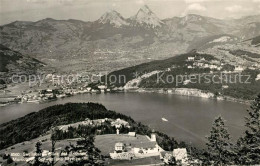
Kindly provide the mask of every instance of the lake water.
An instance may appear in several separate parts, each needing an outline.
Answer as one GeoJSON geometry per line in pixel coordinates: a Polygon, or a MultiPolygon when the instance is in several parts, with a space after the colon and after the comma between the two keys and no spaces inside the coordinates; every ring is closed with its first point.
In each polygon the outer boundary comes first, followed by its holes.
{"type": "Polygon", "coordinates": [[[193,97],[166,94],[146,93],[117,93],[113,94],[83,94],[70,97],[55,101],[42,104],[34,104],[30,103],[9,105],[9,106],[0,108],[0,124],[23,116],[31,112],[38,111],[46,107],[57,104],[61,104],[69,102],[96,102],[101,103],[107,108],[130,116],[135,120],[147,125],[154,129],[165,133],[176,138],[178,140],[182,140],[195,146],[205,147],[205,136],[208,135],[213,121],[216,116],[221,115],[226,121],[227,126],[234,140],[238,138],[244,132],[244,118],[247,114],[246,110],[249,106],[233,102],[223,101],[219,101],[208,99],[193,97]],[[168,122],[162,121],[162,117],[168,120],[168,122]]]}

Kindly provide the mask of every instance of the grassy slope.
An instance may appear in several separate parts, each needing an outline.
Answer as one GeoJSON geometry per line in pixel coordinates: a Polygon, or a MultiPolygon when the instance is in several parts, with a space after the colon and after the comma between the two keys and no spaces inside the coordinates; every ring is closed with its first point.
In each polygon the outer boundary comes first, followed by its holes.
{"type": "MultiPolygon", "coordinates": [[[[115,143],[120,142],[126,143],[127,144],[131,143],[132,146],[137,147],[142,147],[140,146],[146,143],[149,144],[150,140],[145,136],[143,135],[138,135],[135,137],[133,137],[123,134],[118,135],[114,134],[108,134],[106,135],[96,135],[95,138],[95,146],[99,149],[101,150],[102,155],[109,155],[109,153],[113,153],[114,151],[114,147],[115,143]]],[[[42,149],[45,150],[50,150],[51,148],[51,137],[50,133],[45,135],[41,136],[31,140],[16,144],[7,148],[7,149],[0,150],[0,154],[2,153],[6,153],[10,154],[11,153],[21,153],[24,151],[33,152],[35,149],[35,145],[39,140],[42,141],[42,149]]],[[[78,139],[79,138],[74,138],[76,139],[72,139],[58,140],[56,144],[56,149],[65,149],[65,147],[70,145],[70,143],[75,144],[78,139]]]]}
{"type": "MultiPolygon", "coordinates": [[[[146,136],[142,135],[137,135],[136,137],[132,137],[127,135],[121,135],[110,134],[106,135],[102,135],[96,136],[95,143],[96,147],[100,149],[102,153],[102,154],[107,155],[110,153],[114,152],[114,147],[115,143],[120,142],[127,144],[131,143],[132,146],[137,147],[144,147],[146,146],[144,145],[149,145],[150,141],[146,136]],[[143,144],[144,146],[142,146],[143,144]]],[[[152,142],[151,144],[153,145],[152,142]]]]}
{"type": "MultiPolygon", "coordinates": [[[[132,137],[121,135],[97,135],[95,138],[95,146],[99,149],[101,150],[101,154],[105,155],[109,155],[109,153],[114,151],[114,146],[116,142],[130,142],[133,146],[135,142],[137,144],[141,144],[145,141],[149,141],[148,140],[145,136],[139,135],[138,136],[138,140],[136,137],[132,137]]],[[[29,153],[33,153],[35,150],[35,145],[39,140],[42,141],[42,150],[46,150],[48,151],[50,150],[52,145],[51,146],[50,134],[49,134],[42,136],[38,137],[35,139],[21,143],[16,144],[4,150],[0,150],[0,154],[6,153],[7,154],[15,153],[19,153],[21,154],[26,151],[29,153]]],[[[109,165],[122,165],[122,163],[129,165],[156,164],[161,163],[161,161],[158,156],[156,157],[150,157],[141,159],[137,159],[132,161],[126,160],[109,160],[109,165]]],[[[61,151],[59,150],[64,150],[66,146],[72,145],[76,145],[76,141],[79,139],[68,139],[64,140],[61,140],[57,141],[55,146],[56,148],[56,153],[61,151]]],[[[23,165],[26,163],[24,162],[15,162],[19,165],[23,165]]],[[[21,156],[15,158],[19,159],[25,159],[21,156]]],[[[0,162],[4,162],[5,161],[0,158],[0,162]]]]}

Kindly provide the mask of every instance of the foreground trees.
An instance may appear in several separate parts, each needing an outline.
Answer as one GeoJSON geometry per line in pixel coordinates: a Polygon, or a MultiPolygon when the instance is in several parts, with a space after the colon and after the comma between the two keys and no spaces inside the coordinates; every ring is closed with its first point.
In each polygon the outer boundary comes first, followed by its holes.
{"type": "Polygon", "coordinates": [[[246,120],[246,125],[245,125],[247,128],[243,136],[239,139],[237,144],[239,157],[238,158],[239,164],[252,165],[260,164],[260,94],[259,94],[252,104],[249,110],[248,111],[247,109],[249,116],[245,118],[246,120]]]}
{"type": "Polygon", "coordinates": [[[42,147],[42,143],[38,141],[35,146],[36,150],[36,152],[35,150],[36,154],[33,162],[31,165],[36,166],[48,166],[49,164],[42,161],[42,151],[43,153],[42,147]]]}
{"type": "Polygon", "coordinates": [[[239,138],[236,144],[232,144],[230,140],[230,136],[225,126],[223,118],[221,117],[216,118],[213,124],[212,129],[208,138],[208,142],[207,144],[209,152],[205,155],[207,159],[206,158],[206,162],[211,162],[214,164],[220,165],[224,164],[224,165],[228,164],[249,165],[256,165],[260,164],[260,93],[252,104],[249,110],[247,110],[248,114],[245,118],[246,124],[245,123],[246,130],[243,136],[239,138]]]}
{"type": "Polygon", "coordinates": [[[227,130],[225,126],[224,121],[222,117],[217,117],[214,121],[212,128],[210,132],[210,136],[207,137],[208,141],[208,143],[206,144],[210,153],[208,154],[210,155],[209,157],[210,161],[214,161],[214,164],[220,165],[227,164],[232,164],[233,160],[235,156],[230,138],[230,135],[227,130]]]}
{"type": "Polygon", "coordinates": [[[75,156],[75,160],[73,161],[68,162],[68,164],[66,165],[73,166],[83,166],[81,165],[88,166],[99,166],[104,165],[104,159],[102,155],[101,156],[100,151],[99,149],[95,147],[94,142],[95,138],[94,135],[92,135],[88,129],[84,128],[83,127],[81,131],[79,131],[81,139],[77,141],[77,146],[71,145],[71,148],[70,153],[76,154],[75,156]]]}

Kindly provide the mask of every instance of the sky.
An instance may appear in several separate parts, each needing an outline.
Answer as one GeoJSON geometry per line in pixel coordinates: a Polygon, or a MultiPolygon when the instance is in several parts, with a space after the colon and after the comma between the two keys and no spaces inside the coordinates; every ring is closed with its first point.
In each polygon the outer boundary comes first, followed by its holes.
{"type": "Polygon", "coordinates": [[[112,10],[118,11],[123,17],[127,18],[136,14],[140,7],[146,4],[160,19],[171,18],[175,16],[184,16],[188,14],[198,14],[211,17],[223,19],[238,18],[249,15],[255,15],[260,14],[260,0],[0,0],[0,26],[15,21],[37,21],[46,18],[51,18],[59,20],[76,19],[86,21],[93,21],[98,19],[106,12],[112,10]]]}

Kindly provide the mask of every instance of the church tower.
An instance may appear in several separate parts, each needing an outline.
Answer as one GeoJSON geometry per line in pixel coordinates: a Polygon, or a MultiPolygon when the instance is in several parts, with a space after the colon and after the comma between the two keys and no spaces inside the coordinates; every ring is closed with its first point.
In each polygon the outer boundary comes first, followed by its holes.
{"type": "Polygon", "coordinates": [[[154,129],[151,134],[151,140],[152,142],[156,142],[156,135],[154,131],[154,129]]]}

